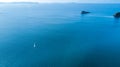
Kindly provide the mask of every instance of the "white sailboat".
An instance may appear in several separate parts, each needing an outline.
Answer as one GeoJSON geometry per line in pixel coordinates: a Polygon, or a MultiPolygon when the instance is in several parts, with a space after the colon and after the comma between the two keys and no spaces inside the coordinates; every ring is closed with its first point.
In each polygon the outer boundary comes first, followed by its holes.
{"type": "Polygon", "coordinates": [[[35,49],[36,45],[35,42],[33,46],[35,49]]]}

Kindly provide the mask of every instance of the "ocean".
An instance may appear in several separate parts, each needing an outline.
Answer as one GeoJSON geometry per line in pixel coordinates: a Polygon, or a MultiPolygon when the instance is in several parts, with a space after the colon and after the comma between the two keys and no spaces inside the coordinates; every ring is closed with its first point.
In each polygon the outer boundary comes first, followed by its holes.
{"type": "Polygon", "coordinates": [[[8,4],[0,4],[0,67],[120,67],[120,23],[119,19],[115,19],[113,16],[115,13],[120,11],[120,4],[90,4],[68,3],[64,3],[62,4],[58,3],[30,4],[12,4],[6,3],[8,4]],[[91,13],[84,15],[79,14],[82,10],[91,12],[91,13]]]}

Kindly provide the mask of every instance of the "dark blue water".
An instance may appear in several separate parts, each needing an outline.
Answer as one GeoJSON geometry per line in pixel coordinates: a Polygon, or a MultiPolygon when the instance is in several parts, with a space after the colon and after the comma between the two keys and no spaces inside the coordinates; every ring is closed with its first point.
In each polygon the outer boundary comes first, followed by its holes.
{"type": "Polygon", "coordinates": [[[118,4],[0,4],[0,67],[120,67],[120,25],[119,20],[114,19],[113,16],[114,13],[120,11],[120,5],[118,4]],[[81,10],[84,10],[92,12],[91,13],[83,16],[79,15],[81,10]]]}

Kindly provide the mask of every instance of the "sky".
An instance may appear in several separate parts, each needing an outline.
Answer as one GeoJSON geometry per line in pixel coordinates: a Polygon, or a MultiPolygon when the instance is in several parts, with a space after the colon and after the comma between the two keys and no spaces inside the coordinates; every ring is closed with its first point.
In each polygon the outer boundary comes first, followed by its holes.
{"type": "Polygon", "coordinates": [[[38,2],[42,3],[43,2],[52,3],[57,2],[58,3],[71,2],[84,3],[120,3],[120,0],[0,0],[0,2],[38,2]]]}

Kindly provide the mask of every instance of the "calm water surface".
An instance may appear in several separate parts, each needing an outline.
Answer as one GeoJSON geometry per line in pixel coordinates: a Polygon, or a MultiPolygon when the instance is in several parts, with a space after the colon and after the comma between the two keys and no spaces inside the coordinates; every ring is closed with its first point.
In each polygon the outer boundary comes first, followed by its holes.
{"type": "Polygon", "coordinates": [[[120,5],[118,4],[0,4],[0,67],[120,67],[120,25],[119,20],[115,20],[112,15],[116,12],[120,11],[120,5]],[[83,16],[80,15],[80,10],[84,10],[92,12],[91,13],[83,16]]]}

